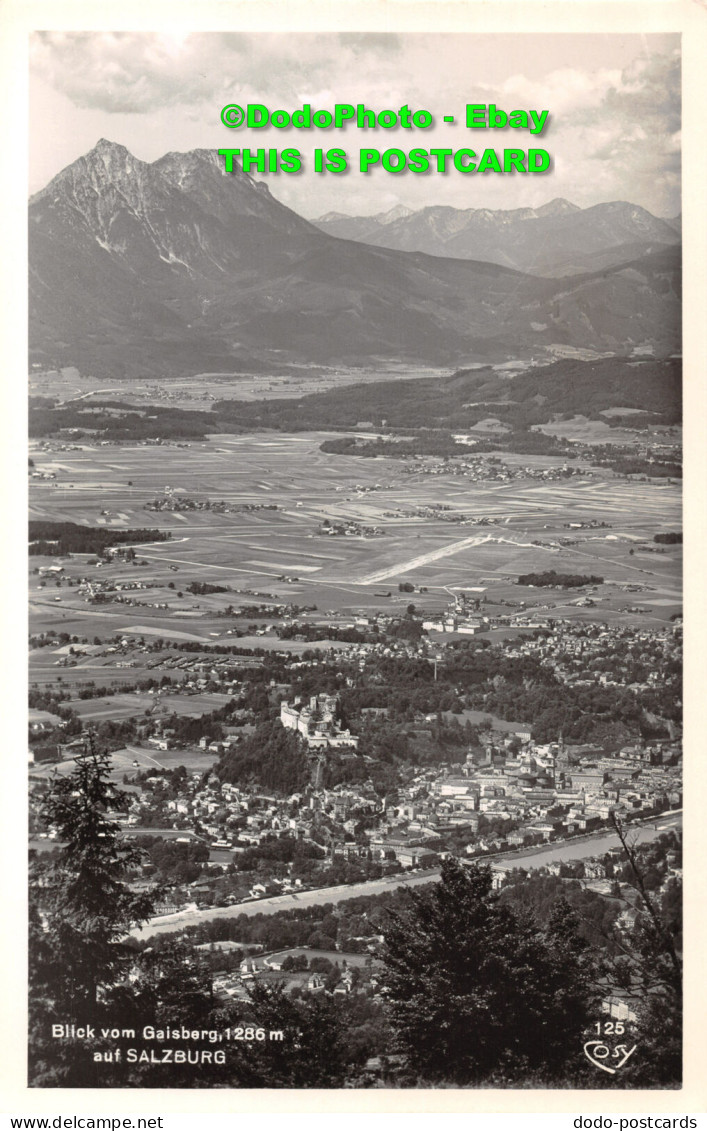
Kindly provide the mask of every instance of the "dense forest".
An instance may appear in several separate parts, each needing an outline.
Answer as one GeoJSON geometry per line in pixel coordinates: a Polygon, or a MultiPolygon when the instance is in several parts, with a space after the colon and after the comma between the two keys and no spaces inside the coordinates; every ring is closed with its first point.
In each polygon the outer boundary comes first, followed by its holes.
{"type": "Polygon", "coordinates": [[[604,578],[599,576],[590,575],[557,573],[554,569],[538,573],[534,572],[518,576],[517,584],[526,586],[543,587],[574,588],[589,585],[598,585],[603,584],[604,578]]]}
{"type": "Polygon", "coordinates": [[[654,543],[671,545],[683,543],[683,532],[667,532],[665,533],[658,533],[654,535],[653,539],[654,543]]]}
{"type": "Polygon", "coordinates": [[[201,440],[210,432],[217,431],[211,413],[150,405],[149,413],[127,403],[116,401],[91,401],[89,406],[84,400],[59,404],[47,398],[30,398],[28,421],[30,438],[36,438],[54,435],[63,431],[69,431],[73,440],[98,438],[114,442],[141,441],[158,438],[169,440],[201,440]]]}
{"type": "Polygon", "coordinates": [[[592,460],[594,466],[610,469],[622,475],[652,478],[682,478],[682,465],[673,459],[659,458],[652,456],[647,458],[633,453],[615,452],[603,457],[596,454],[592,460]]]}
{"type": "MultiPolygon", "coordinates": [[[[347,436],[323,441],[319,448],[324,452],[373,458],[382,457],[403,459],[425,456],[436,456],[444,458],[460,457],[472,453],[472,445],[458,442],[453,432],[426,428],[415,431],[414,435],[397,438],[385,438],[380,436],[372,440],[347,436]]],[[[575,461],[578,456],[577,448],[564,439],[536,431],[516,429],[502,431],[490,438],[479,432],[473,440],[473,455],[503,451],[531,455],[550,455],[575,461]]]]}
{"type": "Polygon", "coordinates": [[[217,593],[231,592],[230,587],[202,581],[192,581],[186,586],[186,590],[194,595],[205,595],[217,593]]]}
{"type": "Polygon", "coordinates": [[[29,555],[61,555],[73,553],[101,555],[107,549],[114,546],[136,543],[163,542],[171,539],[171,532],[158,530],[153,528],[121,529],[98,527],[90,527],[70,522],[57,522],[42,520],[29,520],[29,555]]]}
{"type": "Polygon", "coordinates": [[[265,788],[288,794],[301,790],[308,784],[310,777],[309,763],[304,743],[298,733],[286,729],[277,721],[262,724],[234,750],[224,754],[216,768],[220,780],[239,785],[257,783],[265,788]]]}

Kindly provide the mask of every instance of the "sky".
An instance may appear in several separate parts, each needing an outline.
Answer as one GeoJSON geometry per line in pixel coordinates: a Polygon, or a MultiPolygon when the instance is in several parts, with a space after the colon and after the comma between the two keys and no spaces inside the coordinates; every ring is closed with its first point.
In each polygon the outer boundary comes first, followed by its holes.
{"type": "Polygon", "coordinates": [[[305,170],[296,174],[277,172],[251,175],[266,182],[275,197],[309,219],[334,211],[355,215],[375,215],[400,205],[416,210],[433,204],[464,208],[537,207],[560,196],[583,208],[610,200],[628,200],[661,217],[680,213],[680,37],[676,34],[571,34],[289,33],[175,32],[35,32],[31,37],[30,106],[30,192],[34,192],[103,137],[126,146],[139,159],[152,162],[167,152],[203,148],[298,148],[305,170]],[[390,173],[380,168],[366,174],[359,170],[359,148],[473,149],[542,148],[552,154],[551,170],[541,174],[390,173]],[[230,103],[263,105],[292,113],[307,102],[315,109],[332,109],[336,103],[363,104],[370,110],[428,110],[435,121],[432,129],[357,130],[229,129],[220,122],[221,108],[230,103]],[[533,136],[526,130],[468,130],[465,124],[466,104],[493,104],[504,110],[549,111],[543,134],[533,136]],[[351,167],[343,174],[313,172],[314,148],[344,148],[351,167]]]}

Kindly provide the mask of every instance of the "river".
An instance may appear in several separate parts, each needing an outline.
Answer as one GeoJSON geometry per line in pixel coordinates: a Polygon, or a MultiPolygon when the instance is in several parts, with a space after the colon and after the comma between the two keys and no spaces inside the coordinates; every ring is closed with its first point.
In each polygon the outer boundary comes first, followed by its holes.
{"type": "MultiPolygon", "coordinates": [[[[284,910],[338,902],[356,897],[380,894],[400,886],[415,886],[433,881],[439,877],[439,868],[422,873],[396,875],[377,880],[269,897],[256,901],[230,906],[180,912],[152,920],[141,929],[135,929],[130,933],[141,940],[159,934],[177,931],[198,923],[219,918],[232,918],[241,915],[271,914],[284,910]]],[[[491,863],[516,868],[536,869],[555,861],[568,861],[600,855],[619,845],[618,836],[612,831],[603,830],[586,836],[534,849],[524,849],[487,858],[491,863]]],[[[682,810],[666,814],[631,828],[631,838],[639,843],[650,841],[663,832],[682,827],[682,810]]]]}

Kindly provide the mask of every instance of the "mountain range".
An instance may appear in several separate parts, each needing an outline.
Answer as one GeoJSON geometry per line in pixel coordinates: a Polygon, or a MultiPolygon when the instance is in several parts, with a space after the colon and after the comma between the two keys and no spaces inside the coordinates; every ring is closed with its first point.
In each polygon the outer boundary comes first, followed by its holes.
{"type": "Polygon", "coordinates": [[[352,217],[336,212],[327,213],[314,222],[320,230],[340,238],[357,240],[371,245],[406,251],[419,251],[438,256],[480,260],[543,276],[560,277],[604,269],[680,243],[679,219],[667,221],[655,217],[641,207],[622,201],[601,204],[582,209],[562,198],[556,198],[540,208],[521,208],[512,210],[460,209],[443,206],[430,206],[417,211],[398,207],[384,213],[367,217],[352,217]]]}
{"type": "MultiPolygon", "coordinates": [[[[138,160],[124,147],[104,140],[65,169],[29,201],[30,360],[39,366],[76,365],[81,371],[105,378],[264,369],[292,362],[370,364],[385,358],[440,365],[547,356],[550,344],[604,352],[630,352],[635,344],[650,345],[659,357],[676,350],[680,336],[680,256],[675,229],[673,243],[654,241],[637,255],[629,242],[625,259],[562,279],[540,277],[483,259],[456,258],[370,245],[323,231],[274,199],[268,188],[238,169],[229,175],[215,150],[170,153],[151,164],[138,160]]],[[[547,241],[579,210],[554,204],[534,214],[546,225],[547,241]]],[[[386,231],[415,217],[391,216],[386,231]]],[[[587,235],[587,255],[602,251],[587,235]]]]}

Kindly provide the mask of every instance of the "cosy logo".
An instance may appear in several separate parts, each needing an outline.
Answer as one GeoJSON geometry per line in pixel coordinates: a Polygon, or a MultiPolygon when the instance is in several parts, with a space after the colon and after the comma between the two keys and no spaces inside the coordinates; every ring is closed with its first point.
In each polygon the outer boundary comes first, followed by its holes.
{"type": "Polygon", "coordinates": [[[583,1044],[584,1052],[590,1062],[596,1067],[611,1074],[615,1074],[624,1067],[637,1048],[636,1044],[630,1050],[623,1044],[618,1045],[612,1050],[601,1040],[592,1040],[583,1044]],[[612,1065],[608,1063],[609,1060],[617,1062],[612,1065]]]}

